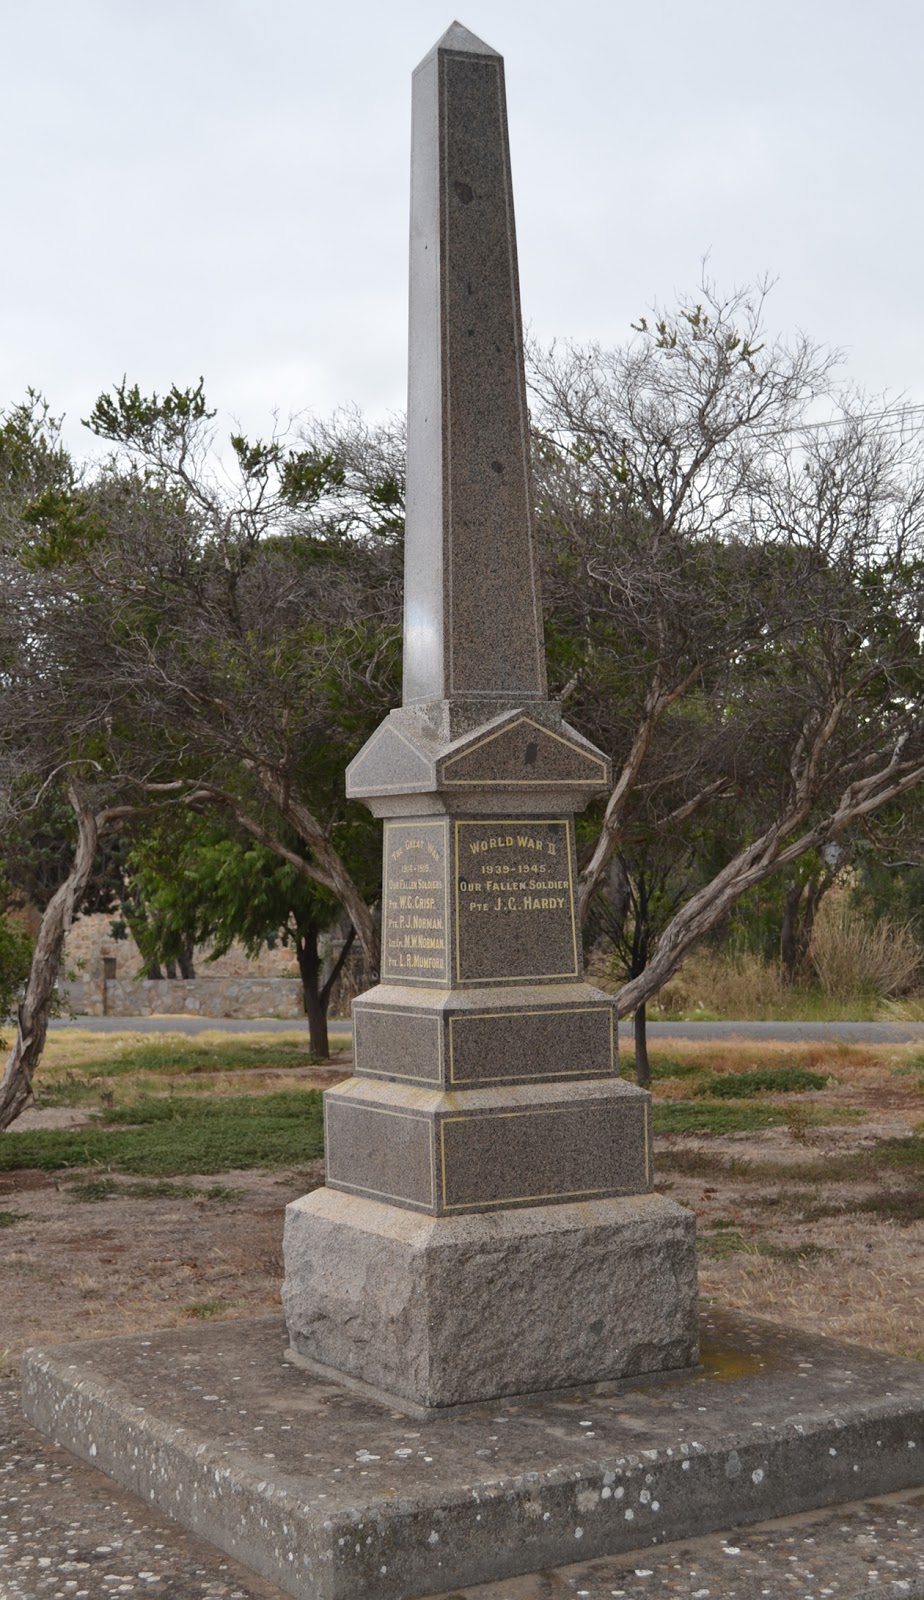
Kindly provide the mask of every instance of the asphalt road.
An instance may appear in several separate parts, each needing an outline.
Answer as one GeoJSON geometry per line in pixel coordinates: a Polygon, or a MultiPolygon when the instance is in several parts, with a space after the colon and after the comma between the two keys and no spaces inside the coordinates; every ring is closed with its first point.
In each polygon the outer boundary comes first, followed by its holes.
{"type": "MultiPolygon", "coordinates": [[[[711,1042],[735,1038],[771,1042],[801,1042],[842,1040],[849,1043],[885,1043],[898,1044],[924,1042],[924,1023],[822,1022],[727,1021],[723,1022],[653,1022],[648,1025],[648,1038],[711,1042]]],[[[235,1034],[304,1031],[307,1035],[307,1023],[302,1021],[197,1018],[189,1016],[102,1017],[90,1016],[52,1020],[51,1030],[83,1029],[100,1033],[129,1031],[145,1033],[181,1033],[194,1035],[200,1032],[217,1030],[235,1034]]],[[[349,1037],[352,1031],[351,1022],[332,1018],[328,1029],[333,1038],[349,1037]]],[[[620,1023],[620,1038],[629,1043],[632,1034],[631,1021],[620,1023]]]]}

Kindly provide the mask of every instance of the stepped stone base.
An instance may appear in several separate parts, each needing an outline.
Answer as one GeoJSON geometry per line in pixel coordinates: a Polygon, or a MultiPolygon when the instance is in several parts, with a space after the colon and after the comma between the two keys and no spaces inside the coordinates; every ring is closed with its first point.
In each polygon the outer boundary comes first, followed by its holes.
{"type": "Polygon", "coordinates": [[[659,1195],[646,1195],[437,1219],[328,1189],[318,1189],[287,1207],[284,1304],[294,1354],[413,1407],[443,1407],[691,1367],[698,1359],[695,1230],[693,1214],[659,1195]]]}
{"type": "MultiPolygon", "coordinates": [[[[300,1600],[399,1600],[454,1592],[471,1585],[648,1548],[647,1568],[659,1566],[653,1545],[924,1484],[924,1377],[922,1366],[758,1322],[710,1312],[704,1322],[702,1368],[693,1377],[605,1385],[531,1401],[436,1413],[416,1421],[287,1364],[281,1320],[262,1318],[31,1351],[24,1359],[23,1402],[27,1418],[70,1450],[300,1600]]],[[[781,1592],[792,1590],[793,1568],[782,1560],[781,1592]]],[[[539,1577],[509,1591],[534,1596],[539,1577]]],[[[769,1568],[764,1550],[762,1587],[781,1574],[769,1568]]]]}

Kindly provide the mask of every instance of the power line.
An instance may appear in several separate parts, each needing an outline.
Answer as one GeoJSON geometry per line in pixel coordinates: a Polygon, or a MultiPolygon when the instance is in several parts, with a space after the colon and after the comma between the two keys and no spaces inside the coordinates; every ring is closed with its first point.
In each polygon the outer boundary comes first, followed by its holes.
{"type": "MultiPolygon", "coordinates": [[[[893,419],[897,422],[916,415],[924,414],[924,403],[899,407],[887,408],[879,412],[863,413],[859,419],[864,422],[873,422],[893,419]]],[[[783,431],[795,432],[839,427],[852,420],[849,415],[815,422],[806,422],[783,431]]]]}

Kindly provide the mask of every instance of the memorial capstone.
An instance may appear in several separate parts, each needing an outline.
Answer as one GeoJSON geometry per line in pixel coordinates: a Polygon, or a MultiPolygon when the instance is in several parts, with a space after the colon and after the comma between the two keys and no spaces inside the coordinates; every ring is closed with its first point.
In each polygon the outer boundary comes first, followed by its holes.
{"type": "Polygon", "coordinates": [[[327,1185],[287,1208],[284,1300],[292,1353],[310,1366],[419,1406],[441,1406],[688,1367],[698,1359],[694,1222],[691,1213],[652,1192],[650,1096],[619,1078],[613,1000],[584,981],[576,896],[574,815],[609,784],[609,760],[567,724],[547,696],[502,58],[456,22],[417,68],[413,90],[408,437],[403,705],[387,718],[347,770],[347,793],[384,819],[381,983],[354,1003],[354,1078],[325,1096],[327,1185]]]}

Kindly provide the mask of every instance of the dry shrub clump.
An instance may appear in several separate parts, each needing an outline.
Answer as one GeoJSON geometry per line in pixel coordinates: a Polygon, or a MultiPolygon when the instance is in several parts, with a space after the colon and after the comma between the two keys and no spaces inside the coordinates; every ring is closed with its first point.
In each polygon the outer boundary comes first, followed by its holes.
{"type": "Polygon", "coordinates": [[[742,1018],[777,1012],[788,1002],[789,993],[784,984],[779,965],[754,952],[742,951],[732,955],[699,949],[689,957],[680,971],[658,992],[656,1006],[660,1015],[671,1016],[698,1010],[705,1010],[742,1018]]]}
{"type": "Polygon", "coordinates": [[[832,1000],[847,1000],[856,995],[891,997],[907,993],[913,989],[920,974],[921,950],[910,926],[884,917],[877,921],[859,912],[843,896],[824,900],[815,922],[810,950],[810,957],[824,992],[832,1000]]]}

